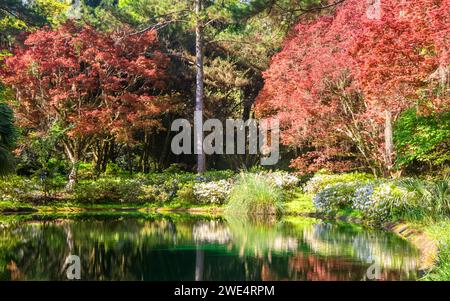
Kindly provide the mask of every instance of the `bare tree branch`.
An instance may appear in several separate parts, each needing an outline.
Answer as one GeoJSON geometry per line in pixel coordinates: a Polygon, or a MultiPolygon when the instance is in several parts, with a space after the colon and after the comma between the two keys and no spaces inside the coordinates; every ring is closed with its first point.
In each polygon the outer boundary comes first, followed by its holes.
{"type": "Polygon", "coordinates": [[[301,15],[311,12],[319,11],[325,9],[333,7],[338,5],[344,2],[346,0],[336,0],[336,1],[330,4],[325,5],[313,6],[309,8],[300,7],[296,9],[287,9],[275,2],[274,5],[278,7],[280,9],[286,12],[290,13],[297,12],[301,12],[301,15]]]}

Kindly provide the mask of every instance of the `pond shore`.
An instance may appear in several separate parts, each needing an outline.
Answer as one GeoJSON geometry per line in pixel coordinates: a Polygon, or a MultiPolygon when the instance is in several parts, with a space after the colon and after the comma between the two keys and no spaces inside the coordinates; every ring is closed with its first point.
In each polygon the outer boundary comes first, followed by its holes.
{"type": "Polygon", "coordinates": [[[439,250],[438,247],[438,242],[434,240],[428,235],[422,231],[416,228],[412,225],[404,222],[394,222],[392,223],[388,223],[382,227],[385,229],[391,231],[404,238],[411,242],[420,252],[419,269],[421,273],[425,274],[432,269],[435,265],[438,255],[439,250]]]}
{"type": "MultiPolygon", "coordinates": [[[[10,207],[0,206],[0,215],[28,214],[69,213],[77,213],[97,211],[124,212],[140,212],[173,213],[206,214],[216,215],[224,212],[224,206],[175,206],[171,205],[167,206],[150,206],[131,204],[97,204],[93,205],[79,204],[57,204],[59,205],[23,206],[18,205],[10,207]]],[[[439,242],[426,233],[421,226],[401,221],[395,221],[386,223],[377,227],[394,233],[407,240],[420,251],[419,270],[422,276],[434,268],[439,252],[439,242]]],[[[316,212],[311,205],[305,200],[294,200],[287,203],[287,209],[285,215],[290,216],[297,216],[312,217],[324,220],[333,220],[364,225],[370,227],[374,227],[363,220],[350,214],[341,214],[331,217],[316,212]]]]}

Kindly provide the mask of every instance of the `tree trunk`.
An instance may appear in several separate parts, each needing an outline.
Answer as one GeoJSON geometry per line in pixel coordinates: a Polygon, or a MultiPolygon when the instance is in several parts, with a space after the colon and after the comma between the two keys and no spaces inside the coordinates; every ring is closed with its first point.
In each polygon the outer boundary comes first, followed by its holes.
{"type": "Polygon", "coordinates": [[[72,192],[77,182],[78,170],[78,162],[74,160],[74,161],[71,162],[72,165],[70,174],[69,175],[68,182],[66,186],[66,191],[68,192],[72,192]]]}
{"type": "Polygon", "coordinates": [[[169,151],[171,140],[171,132],[169,131],[167,131],[164,140],[163,146],[159,160],[159,166],[161,166],[166,169],[168,160],[169,153],[168,149],[169,151]]]}
{"type": "Polygon", "coordinates": [[[130,146],[128,142],[127,144],[127,161],[129,174],[132,175],[133,173],[132,151],[130,146]]]}
{"type": "Polygon", "coordinates": [[[195,12],[197,17],[196,28],[195,27],[196,35],[196,84],[195,107],[195,126],[196,130],[195,143],[197,158],[197,172],[201,175],[205,170],[206,166],[206,161],[205,154],[203,150],[203,112],[204,106],[203,102],[204,92],[204,82],[203,59],[203,26],[200,14],[202,9],[202,0],[195,0],[195,12]]]}
{"type": "Polygon", "coordinates": [[[93,155],[94,159],[94,169],[95,175],[96,177],[105,171],[108,158],[109,154],[110,144],[107,139],[102,139],[104,140],[99,141],[94,149],[93,155]]]}
{"type": "Polygon", "coordinates": [[[392,119],[392,115],[390,111],[389,110],[385,110],[385,129],[384,133],[385,137],[385,148],[386,166],[388,173],[391,174],[393,166],[393,155],[394,151],[393,140],[392,119]]]}
{"type": "Polygon", "coordinates": [[[68,192],[72,192],[77,182],[78,170],[78,156],[77,147],[70,143],[66,142],[64,142],[64,147],[67,157],[68,157],[71,164],[71,171],[69,175],[68,182],[66,185],[66,191],[68,192]]]}

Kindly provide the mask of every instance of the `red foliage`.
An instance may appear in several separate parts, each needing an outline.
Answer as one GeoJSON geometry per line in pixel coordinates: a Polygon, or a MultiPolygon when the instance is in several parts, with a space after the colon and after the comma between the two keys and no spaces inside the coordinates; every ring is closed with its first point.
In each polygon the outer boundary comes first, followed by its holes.
{"type": "Polygon", "coordinates": [[[55,122],[65,127],[70,127],[68,137],[111,133],[121,140],[131,139],[130,131],[135,127],[152,126],[158,123],[153,117],[167,107],[154,95],[163,85],[168,58],[157,50],[157,41],[155,32],[148,32],[143,35],[131,35],[120,37],[113,34],[101,33],[88,26],[79,27],[69,22],[57,29],[44,28],[29,35],[22,46],[16,49],[13,56],[6,59],[1,75],[2,81],[12,87],[16,91],[18,104],[16,113],[21,124],[40,131],[47,131],[55,122]]]}
{"type": "MultiPolygon", "coordinates": [[[[424,90],[430,90],[430,75],[441,66],[448,69],[449,61],[448,51],[449,31],[449,0],[402,1],[386,0],[381,1],[381,18],[374,20],[367,18],[368,3],[364,0],[347,0],[332,13],[297,25],[285,43],[282,51],[273,57],[270,69],[264,73],[265,85],[256,102],[256,109],[259,116],[273,116],[279,118],[282,126],[282,143],[308,150],[293,162],[293,166],[306,171],[314,171],[323,167],[335,170],[346,170],[361,164],[379,170],[383,168],[383,142],[384,110],[389,110],[395,115],[415,103],[424,90]]],[[[439,104],[448,104],[448,100],[434,94],[435,99],[441,98],[439,104]]]]}
{"type": "MultiPolygon", "coordinates": [[[[450,1],[446,0],[396,1],[381,1],[382,16],[380,20],[365,20],[363,28],[356,40],[350,52],[357,62],[353,73],[368,103],[371,110],[370,114],[379,116],[386,108],[395,114],[415,103],[418,97],[423,96],[422,92],[430,89],[429,80],[430,75],[437,70],[439,66],[448,67],[450,61],[448,55],[448,49],[450,41],[450,1]]],[[[427,98],[434,97],[428,93],[427,98]]]]}

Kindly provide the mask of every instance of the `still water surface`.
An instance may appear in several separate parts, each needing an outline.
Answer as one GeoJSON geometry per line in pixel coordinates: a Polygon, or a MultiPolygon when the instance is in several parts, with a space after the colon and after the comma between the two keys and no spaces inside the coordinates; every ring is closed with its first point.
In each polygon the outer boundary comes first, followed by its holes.
{"type": "Polygon", "coordinates": [[[305,217],[290,217],[268,222],[250,221],[233,217],[211,217],[174,214],[170,215],[127,213],[104,214],[99,212],[79,215],[22,217],[19,221],[9,222],[0,227],[0,280],[67,280],[63,266],[67,255],[78,255],[81,260],[81,280],[366,280],[368,268],[372,266],[370,276],[379,268],[378,278],[382,280],[413,280],[417,279],[418,251],[406,241],[391,233],[368,229],[355,225],[343,223],[332,223],[305,217]]]}

